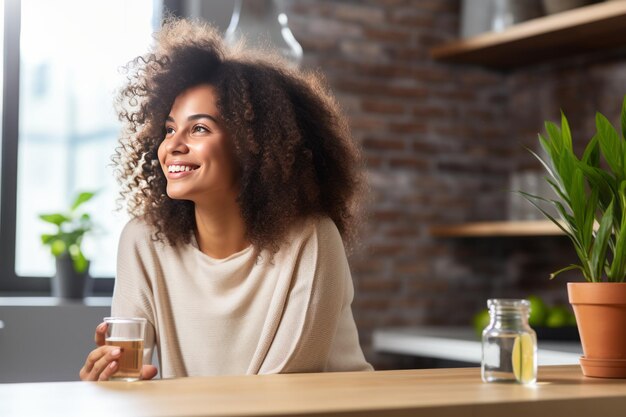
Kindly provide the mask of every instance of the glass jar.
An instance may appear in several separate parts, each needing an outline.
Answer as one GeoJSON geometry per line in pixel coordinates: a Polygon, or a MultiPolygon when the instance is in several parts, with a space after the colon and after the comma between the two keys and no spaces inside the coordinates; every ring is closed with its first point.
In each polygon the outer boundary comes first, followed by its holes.
{"type": "Polygon", "coordinates": [[[303,57],[303,49],[289,28],[287,15],[284,11],[284,5],[282,0],[236,0],[230,23],[225,33],[224,37],[227,44],[234,45],[245,39],[246,44],[256,48],[272,50],[284,57],[289,65],[296,68],[300,65],[303,57]]]}
{"type": "Polygon", "coordinates": [[[487,303],[490,315],[490,323],[482,332],[482,350],[481,373],[484,382],[516,382],[524,384],[531,384],[537,381],[537,341],[535,331],[529,326],[528,321],[530,310],[530,304],[528,300],[518,299],[489,299],[487,303]]]}
{"type": "Polygon", "coordinates": [[[491,31],[500,32],[515,24],[541,16],[543,13],[542,5],[540,0],[492,0],[491,9],[492,16],[491,25],[491,31]]]}

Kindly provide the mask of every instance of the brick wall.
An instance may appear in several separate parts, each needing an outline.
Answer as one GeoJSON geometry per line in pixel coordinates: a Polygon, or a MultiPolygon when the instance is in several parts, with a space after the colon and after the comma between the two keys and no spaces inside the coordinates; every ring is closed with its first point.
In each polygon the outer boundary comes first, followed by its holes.
{"type": "Polygon", "coordinates": [[[458,36],[459,1],[453,0],[409,0],[321,1],[293,0],[289,5],[290,26],[305,50],[304,67],[320,68],[349,117],[354,137],[363,146],[371,192],[361,245],[350,258],[356,292],[353,308],[367,357],[378,369],[402,366],[398,360],[371,350],[371,333],[377,327],[427,324],[452,325],[467,324],[474,313],[484,307],[487,297],[521,297],[534,293],[556,301],[565,301],[565,279],[550,282],[547,277],[551,271],[574,260],[568,241],[564,237],[509,239],[444,239],[431,237],[427,229],[434,224],[506,218],[510,172],[517,169],[539,169],[522,145],[534,147],[544,119],[557,120],[562,107],[572,120],[574,134],[588,138],[596,108],[615,120],[626,88],[626,60],[624,51],[566,60],[504,74],[475,67],[437,63],[429,59],[429,48],[458,36]]]}

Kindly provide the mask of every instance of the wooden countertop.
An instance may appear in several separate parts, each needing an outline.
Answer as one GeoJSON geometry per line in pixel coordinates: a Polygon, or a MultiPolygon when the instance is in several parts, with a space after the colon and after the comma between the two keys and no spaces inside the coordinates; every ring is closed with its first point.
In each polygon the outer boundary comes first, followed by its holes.
{"type": "Polygon", "coordinates": [[[186,417],[199,416],[432,416],[516,416],[565,415],[569,417],[596,415],[606,417],[623,416],[626,408],[626,380],[585,378],[577,365],[539,367],[539,383],[532,385],[482,383],[479,368],[417,370],[221,377],[202,377],[129,383],[119,382],[90,383],[79,382],[0,384],[0,415],[13,417],[30,416],[108,416],[186,417]]]}

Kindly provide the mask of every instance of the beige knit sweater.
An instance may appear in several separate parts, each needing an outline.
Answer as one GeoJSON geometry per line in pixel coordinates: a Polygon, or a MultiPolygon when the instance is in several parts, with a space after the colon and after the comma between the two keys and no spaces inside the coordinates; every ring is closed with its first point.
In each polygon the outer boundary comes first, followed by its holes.
{"type": "Polygon", "coordinates": [[[144,361],[149,364],[153,349],[157,347],[161,376],[165,378],[189,376],[371,370],[363,355],[351,309],[353,284],[340,234],[331,219],[310,219],[294,229],[271,262],[266,251],[258,260],[252,246],[224,259],[214,259],[201,252],[196,243],[175,247],[152,240],[152,229],[140,219],[131,220],[121,234],[118,256],[118,268],[112,305],[112,315],[145,317],[148,321],[144,361]]]}

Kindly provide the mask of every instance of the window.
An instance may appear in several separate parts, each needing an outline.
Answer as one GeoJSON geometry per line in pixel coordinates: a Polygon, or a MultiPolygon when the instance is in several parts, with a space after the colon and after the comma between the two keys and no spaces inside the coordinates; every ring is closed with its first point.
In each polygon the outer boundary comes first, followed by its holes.
{"type": "MultiPolygon", "coordinates": [[[[4,75],[4,66],[2,61],[0,61],[0,97],[2,97],[4,75]]],[[[0,32],[0,57],[4,57],[4,33],[0,32]]],[[[0,22],[4,22],[4,10],[5,6],[4,4],[4,0],[0,0],[0,22]]],[[[0,114],[3,114],[2,110],[3,100],[0,99],[0,114]]],[[[0,118],[0,132],[2,132],[2,124],[3,118],[0,118]]],[[[2,155],[2,140],[0,140],[0,155],[2,155]]],[[[0,172],[2,172],[2,159],[0,156],[0,172]]],[[[1,203],[1,194],[0,196],[0,205],[1,203]]]]}
{"type": "Polygon", "coordinates": [[[113,108],[115,92],[124,80],[119,68],[135,56],[145,52],[161,17],[161,2],[154,0],[108,0],[99,2],[78,0],[4,0],[5,73],[0,204],[0,290],[44,292],[50,287],[48,277],[54,274],[54,261],[47,248],[41,245],[39,235],[51,231],[50,226],[39,220],[38,214],[64,210],[78,191],[98,190],[97,196],[86,205],[99,229],[84,241],[84,251],[91,260],[90,274],[96,278],[110,278],[96,281],[95,292],[110,290],[115,271],[117,242],[121,229],[127,220],[124,210],[116,211],[117,189],[110,158],[114,151],[120,126],[113,108]]]}

